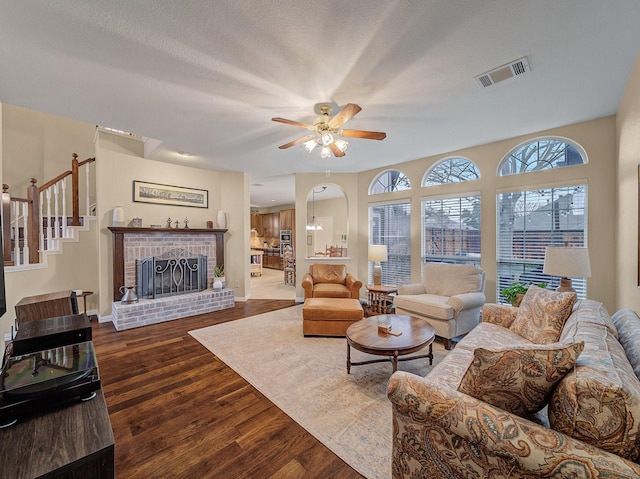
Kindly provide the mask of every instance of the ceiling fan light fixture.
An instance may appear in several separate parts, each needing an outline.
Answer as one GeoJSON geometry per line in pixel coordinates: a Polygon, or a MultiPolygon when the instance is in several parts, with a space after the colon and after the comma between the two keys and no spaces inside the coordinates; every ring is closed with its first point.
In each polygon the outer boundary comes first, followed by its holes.
{"type": "Polygon", "coordinates": [[[333,144],[334,139],[332,134],[328,132],[326,132],[322,134],[321,138],[322,144],[325,146],[329,146],[332,142],[333,144]]]}
{"type": "Polygon", "coordinates": [[[279,146],[278,149],[286,149],[296,145],[304,144],[306,151],[311,152],[320,144],[321,158],[338,157],[344,157],[348,142],[337,137],[382,140],[386,138],[386,133],[382,132],[362,130],[341,129],[342,125],[362,110],[361,106],[349,102],[334,116],[330,116],[331,105],[327,104],[319,105],[321,116],[314,121],[313,125],[283,118],[277,117],[272,118],[273,121],[312,130],[312,133],[279,146]]]}
{"type": "Polygon", "coordinates": [[[312,152],[315,148],[317,145],[319,141],[316,137],[315,139],[309,140],[308,141],[304,143],[305,148],[307,152],[312,152]]]}
{"type": "Polygon", "coordinates": [[[344,140],[340,139],[336,139],[334,142],[336,146],[339,150],[343,152],[347,149],[348,145],[348,142],[344,140]]]}

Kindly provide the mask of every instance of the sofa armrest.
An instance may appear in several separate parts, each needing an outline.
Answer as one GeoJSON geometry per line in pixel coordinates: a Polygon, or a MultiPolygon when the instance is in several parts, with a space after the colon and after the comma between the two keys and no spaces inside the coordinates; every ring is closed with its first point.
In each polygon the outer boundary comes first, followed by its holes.
{"type": "Polygon", "coordinates": [[[422,283],[414,283],[410,284],[399,286],[397,294],[400,295],[408,295],[425,294],[426,292],[422,283]]]}
{"type": "Polygon", "coordinates": [[[483,306],[482,313],[482,321],[487,322],[508,328],[509,328],[514,321],[519,310],[519,308],[508,305],[492,303],[487,303],[483,306]]]}
{"type": "Polygon", "coordinates": [[[306,273],[303,277],[302,282],[302,286],[304,290],[304,297],[305,299],[314,297],[313,296],[313,278],[311,274],[310,273],[306,273]]]}
{"type": "Polygon", "coordinates": [[[471,293],[465,293],[452,296],[446,301],[450,305],[458,312],[465,310],[482,307],[486,300],[485,294],[478,292],[471,293]]]}
{"type": "Polygon", "coordinates": [[[640,466],[580,441],[510,413],[448,387],[410,373],[400,371],[393,374],[388,383],[387,394],[393,405],[393,464],[404,464],[404,470],[397,477],[417,477],[421,474],[415,471],[435,466],[450,468],[451,475],[445,477],[459,477],[454,471],[467,470],[465,477],[484,477],[483,468],[503,469],[508,477],[563,477],[572,476],[589,478],[598,477],[635,478],[640,477],[640,466]],[[414,451],[422,457],[417,458],[407,455],[407,451],[414,451]],[[467,474],[471,471],[477,471],[477,475],[467,474]],[[425,439],[431,443],[424,445],[425,439]],[[478,452],[469,454],[473,449],[478,452]]]}
{"type": "Polygon", "coordinates": [[[351,299],[359,299],[360,290],[362,286],[362,282],[350,273],[346,273],[346,280],[345,284],[351,293],[351,299]]]}

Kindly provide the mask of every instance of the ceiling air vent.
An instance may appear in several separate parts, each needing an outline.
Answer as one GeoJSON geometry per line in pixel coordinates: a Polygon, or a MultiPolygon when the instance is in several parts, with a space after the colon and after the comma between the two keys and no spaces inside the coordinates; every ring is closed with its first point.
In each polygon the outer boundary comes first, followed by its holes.
{"type": "Polygon", "coordinates": [[[527,57],[524,57],[499,67],[475,77],[475,79],[482,88],[485,88],[505,80],[519,76],[531,71],[527,57]]]}

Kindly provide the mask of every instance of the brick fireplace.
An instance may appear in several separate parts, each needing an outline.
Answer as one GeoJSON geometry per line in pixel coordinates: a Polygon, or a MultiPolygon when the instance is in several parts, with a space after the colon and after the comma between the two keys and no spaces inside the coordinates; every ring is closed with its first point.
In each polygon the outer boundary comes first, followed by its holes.
{"type": "Polygon", "coordinates": [[[226,289],[215,291],[209,288],[213,280],[213,272],[216,265],[223,264],[224,258],[224,234],[227,230],[196,229],[139,228],[130,227],[109,227],[113,237],[113,301],[112,314],[113,322],[117,330],[129,329],[150,324],[182,318],[233,307],[235,302],[233,289],[226,289]],[[207,288],[203,291],[154,299],[140,299],[137,304],[121,304],[122,294],[120,290],[122,286],[136,286],[136,261],[151,257],[160,256],[174,250],[181,250],[197,256],[206,256],[207,288]]]}

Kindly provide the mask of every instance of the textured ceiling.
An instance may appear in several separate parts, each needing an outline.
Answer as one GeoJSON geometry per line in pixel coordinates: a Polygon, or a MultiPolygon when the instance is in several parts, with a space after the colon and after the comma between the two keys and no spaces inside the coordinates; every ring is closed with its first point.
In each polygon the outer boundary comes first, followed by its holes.
{"type": "Polygon", "coordinates": [[[95,124],[137,133],[162,142],[148,158],[216,170],[250,172],[251,181],[265,186],[251,188],[252,204],[260,206],[293,202],[293,172],[357,172],[572,123],[615,114],[640,46],[640,2],[636,0],[421,0],[328,0],[317,2],[294,0],[175,1],[157,0],[32,0],[28,1],[0,0],[0,101],[95,124]],[[358,103],[364,109],[345,127],[388,132],[385,141],[352,139],[345,158],[320,159],[319,151],[308,155],[301,146],[279,151],[278,146],[307,134],[307,130],[269,121],[275,116],[312,123],[318,102],[358,103]],[[526,55],[532,67],[531,74],[481,89],[473,77],[526,55]],[[193,154],[189,159],[180,158],[178,150],[193,154]]]}

